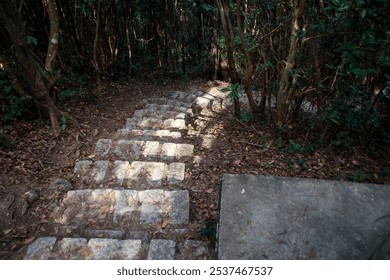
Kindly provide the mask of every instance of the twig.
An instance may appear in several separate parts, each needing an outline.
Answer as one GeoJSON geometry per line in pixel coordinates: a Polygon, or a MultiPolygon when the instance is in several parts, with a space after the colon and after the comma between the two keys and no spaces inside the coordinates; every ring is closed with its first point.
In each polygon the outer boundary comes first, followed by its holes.
{"type": "Polygon", "coordinates": [[[257,147],[264,148],[264,145],[261,145],[248,142],[242,141],[240,141],[241,143],[253,146],[257,147]]]}
{"type": "Polygon", "coordinates": [[[6,156],[12,156],[10,154],[0,150],[0,153],[6,156]]]}
{"type": "Polygon", "coordinates": [[[265,144],[261,145],[257,144],[243,141],[241,141],[241,143],[257,147],[264,148],[259,152],[264,152],[268,150],[272,144],[273,142],[273,140],[271,140],[271,141],[264,145],[265,144]]]}

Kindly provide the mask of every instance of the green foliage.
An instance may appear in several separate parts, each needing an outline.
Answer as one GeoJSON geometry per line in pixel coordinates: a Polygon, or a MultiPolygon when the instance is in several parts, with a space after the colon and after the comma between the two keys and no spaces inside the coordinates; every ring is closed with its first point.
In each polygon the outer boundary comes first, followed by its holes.
{"type": "Polygon", "coordinates": [[[72,101],[77,102],[81,100],[84,100],[88,102],[93,102],[96,100],[96,96],[92,93],[87,90],[86,86],[88,81],[86,76],[82,75],[78,75],[78,74],[74,72],[70,72],[65,75],[62,75],[61,78],[58,82],[58,87],[61,89],[58,98],[58,103],[62,105],[67,101],[72,101]]]}
{"type": "Polygon", "coordinates": [[[314,145],[309,143],[310,144],[302,145],[300,144],[291,139],[289,139],[287,145],[285,142],[282,137],[283,136],[279,136],[274,142],[274,144],[281,152],[291,154],[309,154],[313,153],[315,149],[314,145]]]}
{"type": "Polygon", "coordinates": [[[28,112],[30,107],[33,103],[31,97],[27,96],[23,96],[19,97],[16,93],[13,86],[5,72],[0,70],[0,93],[1,91],[0,100],[0,119],[3,124],[7,125],[11,123],[15,119],[23,117],[24,114],[28,112]]]}
{"type": "Polygon", "coordinates": [[[251,113],[247,111],[246,111],[242,113],[241,113],[240,117],[240,121],[245,122],[243,123],[248,123],[250,121],[251,117],[251,113]]]}
{"type": "Polygon", "coordinates": [[[240,99],[239,98],[239,97],[242,91],[242,86],[238,83],[234,83],[236,84],[231,84],[231,85],[227,87],[222,89],[222,92],[231,92],[228,95],[228,97],[232,102],[240,99]]]}
{"type": "Polygon", "coordinates": [[[349,132],[347,131],[341,131],[337,133],[336,138],[336,139],[331,141],[331,144],[337,147],[340,147],[345,149],[349,151],[351,150],[353,144],[353,140],[351,137],[349,132]]]}
{"type": "Polygon", "coordinates": [[[38,44],[37,38],[36,38],[32,36],[27,36],[27,43],[30,44],[37,46],[38,44]]]}
{"type": "Polygon", "coordinates": [[[304,147],[297,143],[292,140],[289,140],[289,143],[286,149],[286,152],[289,153],[303,153],[307,150],[304,147]]]}
{"type": "Polygon", "coordinates": [[[282,137],[278,137],[275,141],[275,143],[274,141],[276,147],[279,149],[280,149],[284,146],[284,142],[282,137]]]}
{"type": "Polygon", "coordinates": [[[345,180],[349,181],[358,182],[363,182],[367,181],[370,177],[366,172],[359,170],[354,172],[350,175],[345,176],[345,180]]]}
{"type": "Polygon", "coordinates": [[[304,158],[299,158],[297,162],[301,170],[302,171],[308,170],[307,169],[306,165],[304,159],[304,158]]]}
{"type": "Polygon", "coordinates": [[[60,126],[61,130],[65,130],[67,126],[67,120],[65,116],[62,116],[60,119],[60,126]]]}

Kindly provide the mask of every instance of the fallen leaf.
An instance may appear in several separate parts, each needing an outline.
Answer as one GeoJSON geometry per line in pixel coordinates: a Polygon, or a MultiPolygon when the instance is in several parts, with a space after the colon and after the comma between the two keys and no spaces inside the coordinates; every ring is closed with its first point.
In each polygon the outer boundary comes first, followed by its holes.
{"type": "Polygon", "coordinates": [[[31,242],[35,239],[35,236],[30,236],[32,237],[28,238],[22,242],[23,245],[27,244],[31,242]]]}
{"type": "Polygon", "coordinates": [[[10,234],[9,233],[13,230],[11,229],[6,229],[8,230],[3,230],[4,235],[10,234]]]}
{"type": "Polygon", "coordinates": [[[168,226],[167,225],[169,224],[169,219],[167,218],[166,217],[163,221],[162,226],[160,227],[164,228],[168,226]]]}

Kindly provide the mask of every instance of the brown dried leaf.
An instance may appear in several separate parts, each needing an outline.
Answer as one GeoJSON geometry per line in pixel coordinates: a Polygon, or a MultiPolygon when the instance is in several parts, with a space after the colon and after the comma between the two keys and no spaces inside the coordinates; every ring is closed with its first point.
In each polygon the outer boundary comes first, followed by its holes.
{"type": "Polygon", "coordinates": [[[35,239],[35,236],[30,236],[32,237],[28,238],[22,242],[23,245],[27,244],[31,242],[35,239]]]}

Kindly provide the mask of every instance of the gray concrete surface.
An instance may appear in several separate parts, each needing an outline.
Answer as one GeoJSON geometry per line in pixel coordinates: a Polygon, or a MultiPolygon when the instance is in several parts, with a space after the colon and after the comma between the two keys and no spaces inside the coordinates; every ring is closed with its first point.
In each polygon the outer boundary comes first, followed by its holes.
{"type": "Polygon", "coordinates": [[[225,174],[222,183],[219,227],[218,232],[218,259],[225,259],[355,259],[390,258],[390,186],[334,181],[307,179],[257,176],[251,175],[235,175],[225,174]]]}

